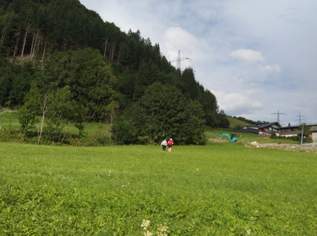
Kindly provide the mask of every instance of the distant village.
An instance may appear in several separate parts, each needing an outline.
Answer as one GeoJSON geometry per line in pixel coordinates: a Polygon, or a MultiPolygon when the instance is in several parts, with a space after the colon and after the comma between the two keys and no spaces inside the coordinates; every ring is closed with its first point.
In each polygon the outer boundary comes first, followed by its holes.
{"type": "Polygon", "coordinates": [[[289,124],[288,126],[284,126],[284,127],[278,122],[273,122],[271,123],[255,123],[254,125],[250,125],[243,127],[241,131],[247,133],[252,133],[257,134],[261,136],[277,137],[282,138],[297,138],[303,136],[303,138],[311,140],[313,143],[317,143],[317,124],[310,124],[296,125],[296,126],[289,124]]]}

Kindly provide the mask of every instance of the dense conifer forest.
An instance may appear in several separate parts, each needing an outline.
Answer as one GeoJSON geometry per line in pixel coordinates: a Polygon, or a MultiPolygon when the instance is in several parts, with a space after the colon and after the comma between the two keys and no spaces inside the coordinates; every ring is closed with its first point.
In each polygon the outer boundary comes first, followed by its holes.
{"type": "Polygon", "coordinates": [[[216,127],[228,127],[228,121],[224,113],[219,110],[215,96],[196,81],[193,70],[188,68],[181,72],[175,68],[161,53],[159,45],[153,45],[150,40],[142,37],[139,31],[125,33],[112,23],[104,22],[97,13],[87,9],[77,0],[0,0],[0,106],[19,110],[19,118],[23,135],[28,136],[33,135],[36,123],[39,142],[43,133],[57,134],[63,132],[64,124],[71,123],[78,128],[80,136],[84,129],[84,122],[105,122],[113,124],[113,139],[118,143],[146,143],[155,142],[168,135],[173,136],[181,143],[203,143],[203,130],[205,126],[216,127]]]}

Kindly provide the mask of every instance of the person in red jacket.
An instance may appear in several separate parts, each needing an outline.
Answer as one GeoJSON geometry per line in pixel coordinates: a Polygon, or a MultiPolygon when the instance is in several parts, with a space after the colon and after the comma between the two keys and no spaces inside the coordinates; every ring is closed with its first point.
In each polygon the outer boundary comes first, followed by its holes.
{"type": "Polygon", "coordinates": [[[168,151],[171,152],[172,152],[172,148],[174,144],[174,140],[171,138],[169,138],[167,142],[168,151]]]}

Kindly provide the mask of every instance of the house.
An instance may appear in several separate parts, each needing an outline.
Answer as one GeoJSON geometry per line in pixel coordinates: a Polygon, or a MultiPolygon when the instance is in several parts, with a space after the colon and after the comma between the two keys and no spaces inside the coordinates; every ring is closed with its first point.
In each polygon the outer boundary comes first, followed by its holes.
{"type": "Polygon", "coordinates": [[[246,126],[241,129],[241,132],[247,133],[251,133],[258,134],[262,136],[271,136],[272,134],[276,134],[276,133],[281,127],[281,126],[278,122],[275,122],[271,123],[262,123],[256,124],[252,126],[246,126]]]}
{"type": "Polygon", "coordinates": [[[242,128],[241,131],[241,132],[245,133],[249,133],[258,134],[259,132],[259,128],[256,126],[246,126],[242,128]]]}
{"type": "Polygon", "coordinates": [[[317,143],[317,125],[313,126],[312,125],[310,129],[311,135],[311,136],[313,143],[317,143]]]}
{"type": "Polygon", "coordinates": [[[257,133],[261,136],[273,136],[271,135],[276,134],[281,127],[282,126],[278,123],[280,122],[272,122],[274,123],[270,123],[264,124],[258,127],[259,132],[257,133]]]}
{"type": "Polygon", "coordinates": [[[301,133],[301,127],[299,126],[293,126],[289,125],[289,126],[279,128],[277,132],[276,131],[276,136],[279,137],[289,138],[298,137],[301,133]]]}
{"type": "MultiPolygon", "coordinates": [[[[300,137],[302,130],[302,126],[294,126],[290,125],[283,127],[277,122],[272,122],[274,123],[264,123],[257,124],[253,126],[246,126],[241,129],[241,132],[258,134],[261,136],[270,136],[275,135],[278,137],[289,138],[293,138],[300,137]]],[[[305,130],[309,129],[309,133],[313,143],[317,143],[317,124],[306,124],[305,126],[305,130]]]]}

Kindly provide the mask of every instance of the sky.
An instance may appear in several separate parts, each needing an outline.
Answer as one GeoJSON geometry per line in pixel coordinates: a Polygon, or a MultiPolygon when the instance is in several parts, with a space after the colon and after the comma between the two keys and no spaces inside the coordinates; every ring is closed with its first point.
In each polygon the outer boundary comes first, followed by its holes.
{"type": "Polygon", "coordinates": [[[182,63],[182,68],[193,67],[198,81],[216,95],[220,108],[230,115],[246,117],[255,120],[275,121],[276,117],[271,113],[282,112],[281,122],[285,124],[291,123],[296,124],[300,112],[305,122],[310,123],[317,123],[317,13],[317,0],[311,0],[175,0],[80,0],[88,9],[95,10],[105,21],[113,22],[124,31],[133,30],[140,30],[143,37],[151,39],[152,43],[159,43],[162,53],[173,63],[177,57],[178,50],[181,50],[182,56],[192,58],[182,63]]]}

